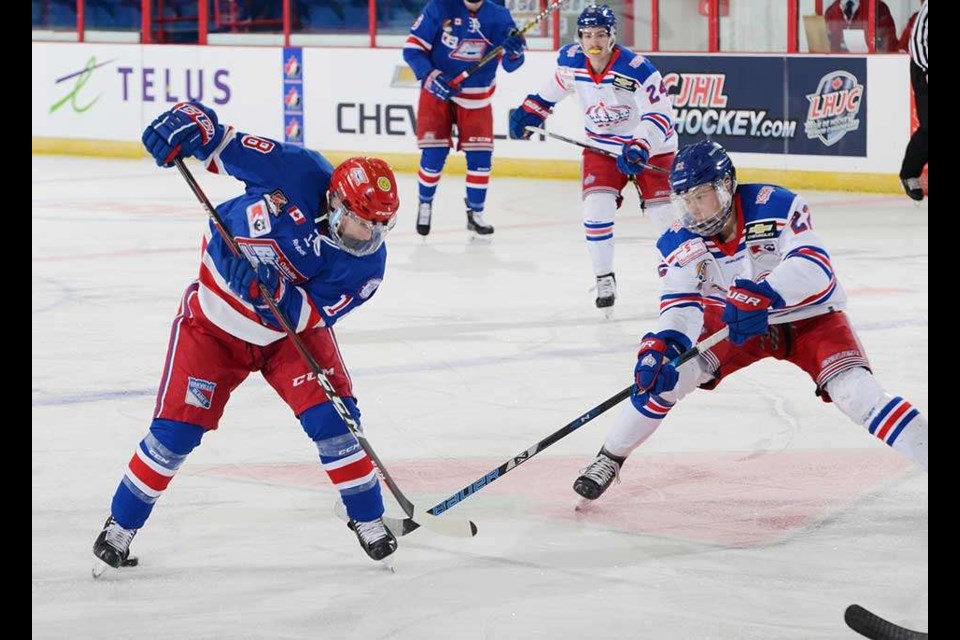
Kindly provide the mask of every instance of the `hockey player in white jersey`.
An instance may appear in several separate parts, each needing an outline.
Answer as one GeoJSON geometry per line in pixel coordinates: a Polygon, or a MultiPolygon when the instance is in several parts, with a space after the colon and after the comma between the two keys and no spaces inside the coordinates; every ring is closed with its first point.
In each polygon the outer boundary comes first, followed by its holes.
{"type": "Polygon", "coordinates": [[[618,476],[626,457],[652,435],[677,402],[698,387],[711,390],[732,373],[766,357],[789,361],[810,375],[822,400],[833,403],[852,420],[926,471],[927,467],[928,420],[904,398],[888,394],[872,374],[868,359],[844,311],[846,295],[838,280],[823,241],[814,230],[808,205],[802,197],[784,188],[767,184],[737,184],[735,168],[724,149],[709,139],[684,147],[676,156],[669,178],[679,219],[656,243],[662,256],[660,310],[657,330],[642,337],[634,372],[636,387],[629,403],[622,407],[596,459],[574,483],[574,491],[589,501],[598,498],[618,476]],[[678,370],[670,362],[700,339],[728,325],[729,337],[678,370]]]}
{"type": "Polygon", "coordinates": [[[597,288],[596,306],[609,312],[617,295],[614,267],[614,217],[623,200],[621,193],[630,176],[635,176],[642,192],[645,210],[659,234],[673,222],[666,172],[644,171],[644,164],[669,169],[677,147],[674,111],[659,71],[647,58],[616,43],[616,16],[607,5],[590,5],[583,10],[578,19],[577,42],[560,48],[555,72],[538,93],[529,95],[511,115],[510,136],[515,139],[529,138],[526,126],[542,126],[556,104],[571,93],[576,93],[582,112],[586,137],[591,143],[619,154],[617,159],[589,150],[583,150],[582,173],[583,221],[586,240],[597,288]]]}

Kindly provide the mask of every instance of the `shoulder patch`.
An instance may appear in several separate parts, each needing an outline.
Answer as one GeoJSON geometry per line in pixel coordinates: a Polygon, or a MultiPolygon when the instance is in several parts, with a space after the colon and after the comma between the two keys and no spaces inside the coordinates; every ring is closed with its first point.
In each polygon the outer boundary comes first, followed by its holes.
{"type": "Polygon", "coordinates": [[[627,65],[634,68],[638,68],[644,63],[645,59],[644,55],[634,53],[634,57],[627,65]]]}
{"type": "Polygon", "coordinates": [[[365,283],[359,292],[360,297],[365,300],[369,298],[377,289],[382,282],[382,278],[373,278],[365,283]]]}
{"type": "Polygon", "coordinates": [[[774,238],[778,235],[776,222],[772,220],[761,220],[747,225],[745,231],[745,241],[748,242],[774,238]]]}
{"type": "Polygon", "coordinates": [[[773,187],[769,186],[763,186],[756,196],[755,204],[765,204],[769,201],[770,197],[775,191],[773,187]]]}
{"type": "Polygon", "coordinates": [[[677,250],[673,253],[673,257],[676,261],[677,265],[681,267],[690,263],[698,257],[707,253],[707,249],[705,243],[702,238],[694,238],[687,241],[680,245],[677,250]]]}
{"type": "Polygon", "coordinates": [[[613,80],[612,84],[614,88],[632,92],[636,92],[638,83],[635,79],[620,74],[614,73],[613,76],[613,80]]]}
{"type": "Polygon", "coordinates": [[[246,210],[250,237],[254,238],[269,234],[271,230],[271,225],[269,212],[265,201],[261,199],[248,206],[246,210]]]}
{"type": "Polygon", "coordinates": [[[288,199],[281,189],[277,189],[263,196],[272,216],[278,216],[283,208],[289,201],[288,199]]]}

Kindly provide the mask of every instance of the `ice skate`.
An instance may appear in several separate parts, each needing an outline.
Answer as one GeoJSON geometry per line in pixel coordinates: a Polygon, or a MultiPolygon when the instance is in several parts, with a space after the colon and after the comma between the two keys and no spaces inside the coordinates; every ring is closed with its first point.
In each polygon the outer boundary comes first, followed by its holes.
{"type": "Polygon", "coordinates": [[[94,578],[100,577],[108,567],[116,568],[137,566],[139,560],[134,556],[130,556],[129,546],[138,529],[126,529],[122,527],[110,516],[105,523],[103,529],[96,539],[93,547],[93,551],[98,560],[93,568],[92,573],[94,578]]]}
{"type": "Polygon", "coordinates": [[[616,297],[616,282],[614,273],[610,272],[596,277],[596,286],[597,296],[595,302],[596,307],[602,310],[606,318],[611,318],[613,311],[613,307],[616,297]]]}
{"type": "Polygon", "coordinates": [[[582,475],[577,478],[573,486],[575,492],[587,500],[597,500],[616,479],[619,483],[619,472],[625,459],[611,454],[602,448],[597,457],[584,471],[582,475]]]}
{"type": "Polygon", "coordinates": [[[478,212],[471,209],[468,203],[466,212],[467,218],[467,229],[481,236],[489,235],[494,233],[494,227],[485,222],[483,211],[478,212]]]}
{"type": "Polygon", "coordinates": [[[362,547],[369,557],[376,561],[382,561],[392,571],[392,563],[387,560],[390,555],[394,553],[397,547],[396,537],[386,527],[380,517],[370,521],[360,521],[352,520],[347,524],[355,533],[362,547]]]}
{"type": "Polygon", "coordinates": [[[912,200],[920,202],[924,197],[924,193],[919,178],[909,178],[905,179],[901,178],[902,185],[906,193],[912,200]]]}
{"type": "Polygon", "coordinates": [[[420,202],[418,212],[416,227],[417,232],[422,236],[426,236],[430,233],[432,212],[432,202],[420,202]]]}

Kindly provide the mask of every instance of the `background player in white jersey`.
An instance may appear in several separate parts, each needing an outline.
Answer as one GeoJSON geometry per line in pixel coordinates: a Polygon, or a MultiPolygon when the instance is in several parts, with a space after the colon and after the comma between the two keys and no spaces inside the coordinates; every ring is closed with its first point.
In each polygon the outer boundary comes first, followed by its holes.
{"type": "Polygon", "coordinates": [[[669,178],[680,220],[661,236],[657,245],[662,255],[660,315],[657,331],[643,336],[634,373],[637,389],[619,413],[597,458],[574,483],[574,490],[586,499],[597,499],[618,475],[626,457],[651,436],[676,402],[698,387],[710,390],[736,371],[766,357],[789,361],[804,370],[816,384],[816,392],[826,403],[831,401],[848,417],[926,471],[928,428],[927,420],[906,399],[889,395],[873,376],[867,357],[843,309],[847,298],[834,272],[828,252],[813,226],[808,206],[801,197],[782,187],[765,184],[737,184],[735,167],[721,145],[708,140],[684,147],[677,155],[669,178]],[[729,338],[677,370],[669,361],[727,324],[729,338]]]}
{"type": "Polygon", "coordinates": [[[92,549],[100,562],[93,572],[137,564],[129,554],[129,544],[184,461],[206,433],[216,429],[230,395],[250,373],[258,370],[288,405],[318,449],[322,466],[340,493],[361,546],[372,559],[381,560],[395,551],[397,542],[380,520],[384,510],[376,469],[313,377],[302,357],[262,298],[257,283],[263,283],[359,424],[360,414],[332,327],[339,319],[368,300],[376,292],[384,274],[386,255],[384,237],[394,225],[399,202],[394,173],[383,160],[353,156],[335,169],[320,153],[239,132],[232,127],[220,125],[213,110],[197,102],[180,103],[154,120],[145,130],[141,141],[160,166],[169,167],[175,157],[196,156],[213,173],[228,174],[244,182],[246,191],[216,207],[225,227],[234,235],[244,257],[236,257],[211,221],[204,234],[199,277],[187,287],[174,321],[152,422],[134,453],[112,499],[111,512],[92,549]]]}
{"type": "Polygon", "coordinates": [[[614,217],[623,200],[621,193],[630,175],[635,175],[643,194],[644,208],[660,233],[673,221],[669,200],[670,190],[665,172],[644,171],[643,163],[669,170],[677,145],[674,111],[660,73],[648,59],[616,43],[616,16],[608,6],[589,5],[578,17],[578,42],[560,48],[555,73],[537,94],[530,94],[511,115],[510,136],[516,139],[530,137],[526,126],[541,126],[556,104],[570,93],[576,93],[583,114],[585,133],[591,143],[621,154],[617,159],[588,150],[583,150],[582,171],[583,217],[586,240],[597,285],[596,307],[605,308],[613,306],[617,294],[614,267],[614,217]]]}
{"type": "Polygon", "coordinates": [[[493,234],[494,229],[484,218],[485,199],[491,171],[494,138],[491,100],[496,87],[497,58],[479,68],[455,88],[450,83],[454,78],[477,62],[491,49],[502,45],[504,53],[499,59],[507,73],[517,70],[524,62],[524,38],[515,34],[516,26],[508,9],[493,2],[456,0],[430,0],[412,26],[404,48],[404,59],[422,84],[417,113],[417,139],[421,154],[419,170],[419,204],[416,228],[420,235],[426,236],[430,232],[433,200],[451,145],[452,124],[457,123],[458,148],[465,152],[467,169],[466,190],[467,228],[481,235],[493,234]]]}

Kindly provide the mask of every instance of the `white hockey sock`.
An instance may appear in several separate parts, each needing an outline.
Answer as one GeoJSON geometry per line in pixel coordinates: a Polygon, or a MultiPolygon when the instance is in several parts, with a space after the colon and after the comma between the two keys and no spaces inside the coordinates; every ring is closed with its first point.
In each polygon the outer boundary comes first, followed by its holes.
{"type": "Polygon", "coordinates": [[[616,194],[604,192],[595,192],[587,195],[584,200],[583,219],[585,236],[594,274],[598,276],[613,272],[614,250],[613,230],[614,226],[614,216],[616,209],[616,194]]]}
{"type": "Polygon", "coordinates": [[[841,372],[826,383],[826,389],[834,403],[849,417],[867,429],[869,433],[909,458],[921,468],[928,471],[928,424],[926,418],[904,398],[887,394],[868,370],[859,367],[841,372]]]}
{"type": "Polygon", "coordinates": [[[608,451],[617,456],[626,458],[652,435],[659,426],[670,407],[665,408],[659,417],[651,417],[650,412],[642,412],[636,408],[632,402],[625,402],[615,416],[613,422],[603,446],[608,451]]]}

